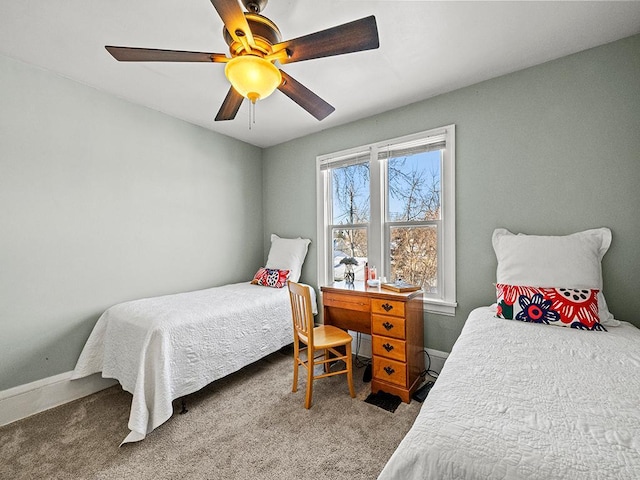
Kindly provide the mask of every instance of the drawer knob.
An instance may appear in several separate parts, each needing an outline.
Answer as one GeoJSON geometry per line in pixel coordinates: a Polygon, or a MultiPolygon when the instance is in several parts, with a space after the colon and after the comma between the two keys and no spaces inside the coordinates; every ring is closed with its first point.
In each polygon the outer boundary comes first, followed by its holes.
{"type": "Polygon", "coordinates": [[[385,303],[380,306],[388,313],[388,312],[393,309],[393,306],[387,303],[385,303]]]}
{"type": "Polygon", "coordinates": [[[394,349],[394,346],[388,343],[384,343],[386,344],[383,344],[383,348],[388,352],[389,352],[394,349]]]}
{"type": "Polygon", "coordinates": [[[388,366],[386,366],[385,368],[384,366],[384,371],[389,375],[391,375],[396,372],[395,371],[392,367],[388,366]]]}
{"type": "Polygon", "coordinates": [[[382,326],[388,331],[394,327],[395,326],[387,321],[383,323],[382,326]]]}

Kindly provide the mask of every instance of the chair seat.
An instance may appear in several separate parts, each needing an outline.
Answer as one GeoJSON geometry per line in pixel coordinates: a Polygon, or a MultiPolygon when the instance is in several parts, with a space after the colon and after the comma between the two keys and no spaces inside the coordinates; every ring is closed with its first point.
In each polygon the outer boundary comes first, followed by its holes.
{"type": "Polygon", "coordinates": [[[329,325],[321,325],[314,328],[314,345],[316,349],[325,349],[331,347],[341,346],[348,342],[352,342],[352,337],[345,331],[337,327],[329,325]]]}

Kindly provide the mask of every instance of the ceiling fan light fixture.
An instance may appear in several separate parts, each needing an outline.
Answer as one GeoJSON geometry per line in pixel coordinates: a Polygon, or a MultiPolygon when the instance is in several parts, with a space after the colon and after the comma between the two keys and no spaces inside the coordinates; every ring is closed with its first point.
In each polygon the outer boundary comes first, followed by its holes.
{"type": "Polygon", "coordinates": [[[214,121],[233,120],[245,98],[249,99],[253,106],[257,100],[267,98],[276,88],[317,119],[322,120],[336,109],[275,65],[285,64],[375,49],[380,47],[376,19],[373,15],[295,38],[283,41],[277,24],[259,13],[266,7],[267,0],[241,0],[248,12],[243,11],[238,0],[210,0],[224,25],[222,31],[224,39],[229,47],[229,56],[220,53],[129,47],[106,46],[107,51],[118,61],[161,62],[185,62],[226,63],[225,74],[231,85],[214,121]]]}
{"type": "Polygon", "coordinates": [[[271,62],[261,57],[253,55],[243,55],[232,59],[225,65],[225,75],[235,90],[241,95],[254,103],[259,99],[263,99],[269,96],[282,82],[282,76],[279,69],[271,62]]]}

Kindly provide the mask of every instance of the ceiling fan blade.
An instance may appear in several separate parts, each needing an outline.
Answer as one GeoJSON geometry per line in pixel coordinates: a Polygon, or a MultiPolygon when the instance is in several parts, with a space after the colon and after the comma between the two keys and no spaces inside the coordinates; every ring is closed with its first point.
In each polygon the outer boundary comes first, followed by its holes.
{"type": "Polygon", "coordinates": [[[211,2],[221,18],[227,30],[234,40],[241,41],[240,37],[244,36],[249,45],[255,46],[253,36],[246,19],[244,13],[237,0],[211,0],[211,2]]]}
{"type": "Polygon", "coordinates": [[[215,121],[233,120],[235,117],[244,99],[233,87],[231,87],[222,105],[215,118],[215,121]]]}
{"type": "Polygon", "coordinates": [[[379,41],[376,21],[374,16],[370,16],[355,21],[276,44],[273,48],[275,52],[286,47],[289,57],[281,60],[282,64],[324,57],[337,55],[379,48],[379,41]]]}
{"type": "Polygon", "coordinates": [[[281,70],[283,80],[278,89],[312,115],[318,120],[323,120],[336,109],[310,90],[290,76],[281,70]]]}
{"type": "Polygon", "coordinates": [[[140,61],[163,62],[224,62],[229,59],[223,54],[199,52],[168,50],[129,47],[109,46],[105,46],[106,50],[118,61],[140,61]]]}

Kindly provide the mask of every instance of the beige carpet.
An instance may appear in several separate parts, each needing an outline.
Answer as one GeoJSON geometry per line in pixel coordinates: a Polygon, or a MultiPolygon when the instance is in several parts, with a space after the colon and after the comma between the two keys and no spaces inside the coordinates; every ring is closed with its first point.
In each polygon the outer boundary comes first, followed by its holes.
{"type": "Polygon", "coordinates": [[[301,370],[298,393],[291,393],[292,361],[290,353],[278,352],[234,374],[222,379],[187,397],[189,413],[180,416],[178,402],[174,402],[174,416],[141,442],[117,447],[128,432],[127,423],[131,396],[116,386],[87,397],[0,428],[0,479],[278,479],[375,479],[413,422],[421,405],[415,401],[408,405],[403,402],[393,414],[363,401],[369,393],[369,384],[362,383],[363,368],[353,374],[358,397],[350,399],[345,377],[341,375],[315,381],[312,409],[303,408],[305,373],[301,370]]]}

